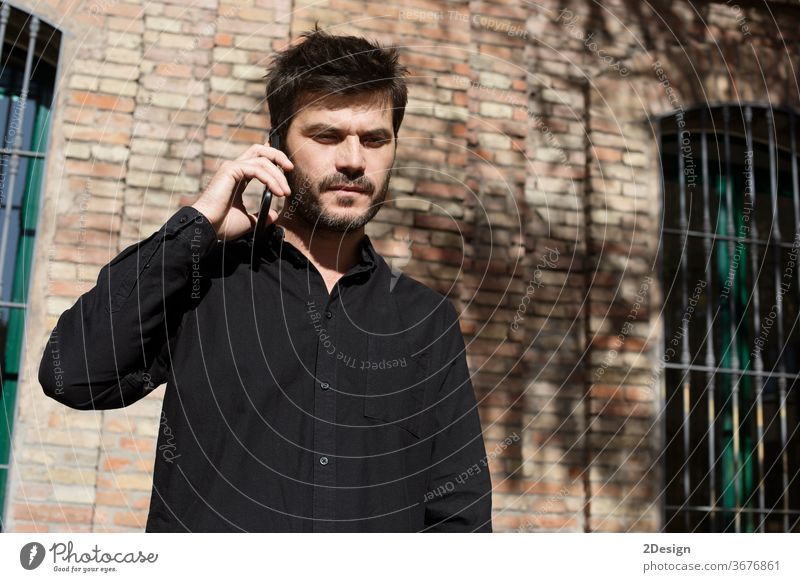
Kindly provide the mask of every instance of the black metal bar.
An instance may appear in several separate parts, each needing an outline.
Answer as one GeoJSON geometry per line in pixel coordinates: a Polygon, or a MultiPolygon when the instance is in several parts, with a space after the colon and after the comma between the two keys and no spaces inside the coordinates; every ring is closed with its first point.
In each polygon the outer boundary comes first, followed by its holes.
{"type": "MultiPolygon", "coordinates": [[[[734,237],[733,220],[732,180],[730,142],[730,107],[726,105],[723,109],[726,185],[726,206],[728,237],[734,237]]],[[[739,489],[737,476],[739,472],[738,467],[738,385],[740,376],[735,373],[732,381],[729,399],[731,403],[733,421],[733,450],[735,506],[739,507],[739,489]]],[[[734,325],[736,311],[735,294],[729,290],[728,297],[731,316],[730,321],[730,332],[731,336],[728,348],[731,352],[732,368],[739,371],[740,367],[736,346],[737,332],[738,326],[734,325]]],[[[735,531],[740,531],[740,515],[737,511],[735,518],[735,531]]],[[[734,256],[733,240],[729,240],[729,250],[732,261],[734,256]]],[[[735,286],[735,271],[729,275],[732,279],[731,286],[735,286]]]]}
{"type": "MultiPolygon", "coordinates": [[[[2,277],[4,270],[10,225],[13,195],[19,166],[19,154],[12,154],[10,161],[9,179],[7,185],[7,196],[4,219],[0,241],[0,295],[1,297],[5,282],[2,277]]],[[[16,109],[12,106],[12,115],[18,115],[21,121],[24,116],[29,91],[32,67],[39,27],[39,19],[35,16],[31,16],[29,23],[29,33],[28,46],[25,63],[23,83],[16,109]]],[[[21,149],[22,139],[22,130],[15,133],[12,149],[17,150],[21,149]]]]}
{"type": "MultiPolygon", "coordinates": [[[[691,438],[690,431],[691,427],[690,420],[691,405],[690,400],[690,375],[687,371],[683,376],[682,389],[682,406],[683,413],[682,432],[683,450],[685,462],[681,468],[684,497],[688,504],[691,494],[691,475],[689,469],[691,438]]],[[[691,360],[689,352],[689,324],[686,315],[688,311],[688,292],[687,237],[683,237],[681,244],[680,265],[680,283],[682,306],[681,324],[683,328],[683,332],[681,340],[681,361],[682,365],[688,365],[691,360]]],[[[688,223],[686,213],[686,200],[687,192],[685,172],[685,164],[682,144],[684,132],[680,132],[677,141],[678,155],[679,209],[679,225],[682,230],[688,230],[688,223]]],[[[684,530],[689,531],[689,513],[683,512],[684,524],[684,530]]],[[[678,119],[682,121],[682,114],[678,113],[678,119]]],[[[691,149],[691,140],[687,137],[688,142],[691,149]]]]}
{"type": "MultiPolygon", "coordinates": [[[[706,388],[707,396],[707,432],[709,440],[708,449],[709,503],[712,507],[716,505],[716,475],[713,469],[716,462],[716,448],[714,424],[715,416],[715,373],[707,370],[706,374],[707,382],[706,388]]],[[[713,321],[711,309],[711,301],[707,299],[711,294],[710,282],[712,281],[713,257],[711,239],[707,237],[703,240],[706,259],[705,270],[707,283],[707,294],[705,314],[706,318],[706,348],[705,363],[707,367],[713,368],[715,361],[713,334],[713,321]]],[[[706,126],[707,122],[707,109],[701,109],[701,166],[703,190],[703,229],[707,232],[711,232],[709,186],[708,157],[708,150],[706,126]]],[[[711,513],[712,531],[717,531],[717,513],[711,513]]]]}
{"type": "MultiPolygon", "coordinates": [[[[796,117],[793,111],[790,114],[790,127],[792,174],[792,182],[794,221],[796,230],[794,240],[796,241],[800,235],[800,178],[798,170],[798,156],[796,140],[796,117]]],[[[788,476],[789,466],[786,443],[787,423],[787,417],[785,405],[786,400],[786,396],[782,394],[784,406],[781,409],[781,434],[783,449],[783,473],[788,476]]],[[[795,268],[797,283],[796,293],[800,292],[800,268],[795,268]]],[[[789,507],[788,490],[784,492],[784,507],[789,507]]],[[[794,531],[797,521],[790,529],[784,530],[788,532],[794,531]]]]}
{"type": "Polygon", "coordinates": [[[32,158],[38,158],[43,159],[47,156],[45,152],[36,152],[28,150],[21,149],[5,148],[0,148],[0,155],[8,155],[17,154],[21,157],[32,158]]]}
{"type": "Polygon", "coordinates": [[[8,20],[10,15],[10,4],[6,2],[0,8],[0,62],[2,62],[2,50],[5,44],[5,38],[8,20]]]}
{"type": "Polygon", "coordinates": [[[696,371],[700,372],[713,371],[717,373],[735,375],[771,378],[778,378],[782,376],[789,380],[800,380],[800,373],[796,374],[788,373],[781,374],[773,371],[768,371],[758,372],[751,370],[743,370],[731,368],[713,367],[708,367],[703,365],[691,364],[687,367],[677,363],[666,362],[662,364],[665,368],[696,371]]]}
{"type": "MultiPolygon", "coordinates": [[[[697,506],[691,506],[683,505],[679,506],[671,505],[667,505],[665,509],[692,511],[723,512],[727,509],[714,506],[705,506],[701,505],[697,506]]],[[[790,515],[800,515],[800,510],[787,510],[767,509],[763,510],[759,509],[747,508],[741,507],[738,511],[745,513],[770,513],[790,515]]]]}
{"type": "MultiPolygon", "coordinates": [[[[789,497],[788,476],[789,470],[788,447],[788,434],[786,403],[787,394],[786,379],[779,379],[778,386],[779,386],[781,451],[782,463],[783,503],[784,509],[789,509],[789,497]]],[[[796,136],[796,118],[792,111],[789,115],[789,125],[792,177],[793,206],[795,228],[800,229],[800,193],[798,170],[796,136]]],[[[780,274],[776,271],[775,275],[776,295],[776,301],[779,310],[778,317],[779,324],[778,328],[780,340],[779,370],[785,373],[785,362],[783,358],[784,348],[784,338],[782,300],[782,294],[778,290],[780,283],[780,274]]],[[[782,236],[777,219],[777,185],[775,185],[774,198],[774,206],[776,210],[773,221],[777,228],[776,232],[777,240],[781,240],[782,236]]],[[[790,532],[788,518],[785,515],[783,523],[784,532],[790,532]]],[[[800,289],[800,269],[795,269],[798,281],[798,286],[796,292],[800,289]]],[[[794,233],[795,237],[792,242],[800,235],[800,231],[794,233]]],[[[776,268],[780,261],[776,258],[776,268]]]]}
{"type": "MultiPolygon", "coordinates": [[[[744,191],[744,207],[743,212],[747,212],[748,200],[750,201],[749,221],[753,239],[758,239],[758,231],[755,213],[756,203],[756,191],[754,165],[754,153],[752,131],[752,108],[748,106],[744,108],[746,151],[746,173],[747,179],[744,191]]],[[[753,245],[748,245],[752,283],[752,303],[753,337],[759,337],[761,327],[760,312],[760,299],[758,257],[753,245]]],[[[764,385],[763,380],[757,388],[756,407],[757,420],[756,425],[756,433],[757,449],[760,455],[764,451],[759,449],[763,440],[763,426],[758,416],[759,412],[763,416],[763,408],[760,395],[764,385]]],[[[754,355],[756,372],[763,372],[763,361],[760,350],[752,350],[750,355],[754,355]]],[[[742,506],[750,501],[750,495],[745,501],[743,492],[739,491],[737,495],[737,506],[742,506]]],[[[752,454],[749,450],[740,471],[744,470],[744,463],[752,462],[749,458],[752,454]]],[[[735,424],[738,436],[740,434],[741,420],[737,420],[735,424]]],[[[744,415],[745,422],[750,415],[752,408],[751,404],[744,415]]],[[[759,487],[763,488],[763,479],[759,479],[759,487]]],[[[742,315],[743,322],[746,316],[746,306],[742,315]]],[[[739,482],[737,472],[737,484],[739,482]]],[[[741,451],[741,440],[739,446],[741,451]]]]}
{"type": "MultiPolygon", "coordinates": [[[[766,246],[774,244],[770,240],[747,238],[749,237],[732,237],[721,235],[716,235],[692,230],[684,231],[674,228],[666,227],[662,229],[665,234],[674,235],[689,235],[687,236],[703,239],[709,239],[713,241],[729,241],[747,243],[753,245],[759,245],[766,246]]],[[[792,248],[792,243],[782,241],[776,244],[779,248],[783,248],[788,250],[792,248]]]]}

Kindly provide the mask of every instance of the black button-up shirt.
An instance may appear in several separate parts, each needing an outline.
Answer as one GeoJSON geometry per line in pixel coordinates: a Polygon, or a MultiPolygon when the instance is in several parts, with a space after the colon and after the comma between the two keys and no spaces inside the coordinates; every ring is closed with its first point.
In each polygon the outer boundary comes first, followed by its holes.
{"type": "Polygon", "coordinates": [[[146,531],[350,532],[367,531],[491,531],[491,484],[480,423],[456,310],[445,297],[409,277],[393,272],[364,235],[357,264],[340,278],[329,294],[319,270],[296,248],[283,240],[283,227],[270,225],[255,245],[252,233],[234,241],[219,242],[209,221],[192,207],[182,207],[155,234],[127,248],[100,271],[96,285],[60,316],[41,361],[38,377],[47,396],[76,409],[108,409],[129,406],[166,382],[157,446],[152,495],[146,531]]]}

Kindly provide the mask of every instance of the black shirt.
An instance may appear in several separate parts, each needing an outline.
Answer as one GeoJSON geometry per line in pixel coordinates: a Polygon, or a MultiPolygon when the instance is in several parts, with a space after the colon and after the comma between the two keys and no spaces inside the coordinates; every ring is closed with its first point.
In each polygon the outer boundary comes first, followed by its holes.
{"type": "Polygon", "coordinates": [[[359,250],[359,262],[340,278],[329,295],[321,274],[296,247],[283,240],[283,228],[272,224],[256,245],[252,233],[233,241],[220,242],[207,218],[191,207],[182,207],[154,235],[125,249],[100,271],[96,285],[60,316],[41,361],[38,377],[47,395],[75,409],[110,409],[131,405],[165,382],[147,531],[350,532],[491,531],[491,484],[480,423],[456,310],[444,296],[390,268],[364,234],[359,250]]]}

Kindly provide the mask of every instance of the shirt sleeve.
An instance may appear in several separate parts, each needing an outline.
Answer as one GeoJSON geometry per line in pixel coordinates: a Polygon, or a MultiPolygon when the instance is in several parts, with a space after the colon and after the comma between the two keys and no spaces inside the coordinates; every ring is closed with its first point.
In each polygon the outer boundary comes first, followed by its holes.
{"type": "Polygon", "coordinates": [[[468,370],[464,340],[458,322],[458,315],[448,300],[446,314],[446,330],[442,338],[447,356],[448,367],[439,391],[438,402],[435,409],[436,427],[432,451],[429,483],[425,497],[425,532],[492,532],[491,515],[492,511],[491,482],[476,399],[468,370]]]}
{"type": "Polygon", "coordinates": [[[149,237],[128,247],[100,270],[95,286],[80,297],[75,304],[60,316],[46,346],[39,366],[38,379],[46,395],[71,408],[86,410],[125,407],[142,398],[166,380],[169,368],[167,346],[190,299],[192,275],[198,275],[200,262],[217,243],[215,230],[203,214],[189,206],[181,208],[156,232],[149,237]]]}

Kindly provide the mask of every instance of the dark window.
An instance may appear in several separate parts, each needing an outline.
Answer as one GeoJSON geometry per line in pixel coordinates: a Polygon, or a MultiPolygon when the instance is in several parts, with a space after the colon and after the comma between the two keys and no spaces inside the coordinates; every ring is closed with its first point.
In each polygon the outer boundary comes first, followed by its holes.
{"type": "Polygon", "coordinates": [[[30,276],[39,208],[51,107],[60,47],[60,33],[42,21],[4,3],[0,9],[0,132],[2,138],[0,153],[0,366],[0,517],[0,531],[2,531],[18,381],[30,276]]]}
{"type": "Polygon", "coordinates": [[[661,268],[664,293],[664,321],[665,501],[664,530],[671,532],[800,532],[800,384],[800,327],[798,318],[800,219],[797,115],[750,104],[697,108],[659,120],[663,187],[661,268]]]}

